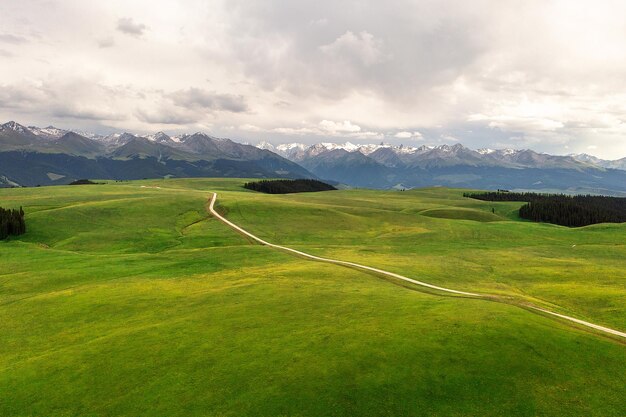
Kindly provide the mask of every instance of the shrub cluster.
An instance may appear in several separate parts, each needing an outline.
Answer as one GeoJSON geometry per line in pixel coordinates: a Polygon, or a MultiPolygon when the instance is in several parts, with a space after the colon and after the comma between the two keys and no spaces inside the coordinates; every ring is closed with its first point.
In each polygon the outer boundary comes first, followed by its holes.
{"type": "Polygon", "coordinates": [[[544,222],[571,227],[577,227],[600,223],[619,223],[626,222],[626,198],[602,196],[582,195],[571,196],[560,194],[520,193],[497,191],[499,192],[471,193],[464,193],[465,197],[488,201],[523,201],[528,203],[519,208],[519,217],[538,222],[544,222]]]}
{"type": "Polygon", "coordinates": [[[260,192],[272,194],[282,194],[304,192],[311,192],[337,190],[331,185],[316,180],[308,179],[296,179],[294,180],[282,179],[280,180],[263,180],[255,182],[251,182],[244,184],[244,188],[260,192]]]}
{"type": "Polygon", "coordinates": [[[24,218],[24,212],[22,208],[18,210],[14,209],[5,209],[0,207],[0,240],[4,239],[11,235],[20,235],[26,232],[26,228],[24,218]]]}

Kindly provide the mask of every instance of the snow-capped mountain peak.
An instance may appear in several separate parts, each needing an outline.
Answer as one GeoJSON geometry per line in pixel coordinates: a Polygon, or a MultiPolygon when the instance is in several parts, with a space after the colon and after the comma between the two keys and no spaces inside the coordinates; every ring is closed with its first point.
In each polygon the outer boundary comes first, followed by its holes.
{"type": "Polygon", "coordinates": [[[600,161],[600,159],[594,156],[584,153],[580,154],[570,154],[569,156],[579,161],[584,162],[588,162],[595,163],[599,161],[600,161]]]}
{"type": "Polygon", "coordinates": [[[73,130],[73,132],[78,134],[84,137],[94,140],[98,141],[102,141],[105,136],[103,135],[90,132],[85,132],[78,130],[73,130]]]}
{"type": "Polygon", "coordinates": [[[417,152],[419,148],[408,146],[401,145],[398,147],[393,147],[394,151],[398,154],[407,155],[413,154],[417,152]]]}
{"type": "Polygon", "coordinates": [[[173,139],[168,135],[161,131],[160,131],[156,133],[143,136],[144,137],[149,140],[153,142],[160,143],[168,143],[172,141],[173,139]]]}
{"type": "Polygon", "coordinates": [[[10,121],[0,126],[1,131],[2,130],[12,130],[19,133],[32,133],[28,128],[14,121],[10,121]]]}
{"type": "Polygon", "coordinates": [[[109,141],[107,140],[111,140],[118,139],[122,134],[120,133],[112,133],[114,134],[110,134],[103,137],[103,139],[109,141]]]}
{"type": "Polygon", "coordinates": [[[325,149],[330,150],[341,149],[343,148],[342,145],[334,143],[327,142],[323,142],[315,145],[313,146],[319,149],[325,149]]]}
{"type": "Polygon", "coordinates": [[[359,149],[359,146],[354,144],[350,142],[346,142],[345,144],[341,145],[342,148],[350,152],[354,151],[359,149]]]}
{"type": "Polygon", "coordinates": [[[66,130],[57,128],[53,126],[49,126],[44,128],[39,128],[34,126],[30,126],[29,129],[33,134],[39,137],[46,139],[57,139],[69,132],[66,130]]]}
{"type": "Polygon", "coordinates": [[[266,141],[260,141],[256,146],[257,148],[267,150],[274,151],[275,149],[274,145],[266,141]]]}
{"type": "Polygon", "coordinates": [[[384,148],[391,148],[391,146],[392,145],[380,143],[382,144],[372,144],[360,145],[357,147],[358,151],[365,155],[368,155],[374,152],[379,149],[384,148]]]}
{"type": "Polygon", "coordinates": [[[275,148],[281,151],[287,151],[295,149],[301,150],[305,150],[308,146],[302,143],[289,143],[285,144],[280,144],[275,148]]]}

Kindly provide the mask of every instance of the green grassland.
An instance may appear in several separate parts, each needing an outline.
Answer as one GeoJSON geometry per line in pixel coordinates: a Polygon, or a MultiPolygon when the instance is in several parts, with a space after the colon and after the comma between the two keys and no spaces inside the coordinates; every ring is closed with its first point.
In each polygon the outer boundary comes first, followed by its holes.
{"type": "Polygon", "coordinates": [[[626,346],[618,341],[507,304],[422,293],[356,270],[308,261],[253,244],[208,215],[205,208],[211,192],[218,192],[219,208],[229,219],[265,239],[316,254],[359,262],[455,289],[491,293],[534,302],[583,319],[626,330],[626,225],[598,225],[577,229],[520,221],[515,214],[519,203],[493,203],[462,198],[462,190],[430,189],[401,192],[354,190],[269,196],[240,188],[246,179],[196,179],[125,182],[100,185],[0,190],[0,207],[25,207],[28,233],[0,242],[0,416],[373,416],[428,415],[451,416],[502,415],[623,416],[626,396],[626,346]]]}

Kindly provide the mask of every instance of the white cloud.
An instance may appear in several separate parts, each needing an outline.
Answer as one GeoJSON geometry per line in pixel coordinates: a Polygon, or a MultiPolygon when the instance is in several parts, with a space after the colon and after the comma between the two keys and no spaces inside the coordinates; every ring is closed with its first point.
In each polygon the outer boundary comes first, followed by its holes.
{"type": "Polygon", "coordinates": [[[136,23],[133,18],[120,18],[117,23],[117,30],[125,34],[138,37],[142,36],[147,28],[145,24],[140,23],[136,23]]]}
{"type": "Polygon", "coordinates": [[[348,132],[361,132],[361,127],[357,125],[353,124],[349,121],[345,120],[341,122],[336,122],[327,120],[323,120],[319,123],[319,127],[324,131],[330,134],[334,134],[348,132]]]}
{"type": "Polygon", "coordinates": [[[394,137],[401,139],[411,138],[412,136],[411,132],[403,131],[395,134],[394,137]]]}
{"type": "Polygon", "coordinates": [[[238,125],[238,129],[243,131],[254,132],[259,132],[263,130],[259,127],[255,125],[249,124],[244,124],[239,126],[238,125]]]}
{"type": "Polygon", "coordinates": [[[376,131],[364,130],[359,126],[354,124],[347,120],[339,122],[328,120],[323,120],[316,124],[301,122],[302,126],[296,127],[281,127],[270,129],[258,129],[257,131],[262,131],[281,134],[287,136],[306,136],[319,139],[322,138],[347,138],[351,139],[374,140],[384,139],[384,134],[376,131]]]}
{"type": "Polygon", "coordinates": [[[347,31],[330,44],[321,46],[320,50],[334,59],[353,59],[366,66],[372,65],[382,61],[383,57],[382,49],[383,45],[382,41],[375,39],[374,36],[366,31],[362,31],[356,35],[351,31],[347,31]]]}
{"type": "Polygon", "coordinates": [[[295,135],[299,136],[308,135],[319,135],[320,131],[314,128],[306,127],[280,127],[271,129],[271,132],[290,136],[295,135]]]}
{"type": "Polygon", "coordinates": [[[440,135],[441,139],[446,142],[449,143],[458,143],[459,141],[459,139],[453,135],[444,133],[440,135]]]}
{"type": "Polygon", "coordinates": [[[471,115],[468,119],[470,121],[475,121],[488,122],[488,126],[492,128],[498,128],[503,130],[522,131],[554,131],[562,128],[565,126],[563,122],[553,119],[533,116],[519,116],[513,113],[511,114],[497,114],[486,116],[488,115],[478,114],[471,115]]]}
{"type": "Polygon", "coordinates": [[[422,138],[422,134],[420,132],[416,131],[412,132],[406,131],[400,131],[395,134],[394,137],[398,139],[420,139],[422,138]]]}

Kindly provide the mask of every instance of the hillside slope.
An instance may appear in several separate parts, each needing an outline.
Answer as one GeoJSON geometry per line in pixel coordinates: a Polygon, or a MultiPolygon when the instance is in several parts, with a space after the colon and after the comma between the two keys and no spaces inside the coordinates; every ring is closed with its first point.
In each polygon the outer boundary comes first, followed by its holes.
{"type": "Polygon", "coordinates": [[[0,415],[277,416],[481,415],[620,416],[626,383],[626,348],[617,342],[511,306],[416,292],[362,272],[298,259],[249,242],[205,212],[209,192],[220,192],[220,212],[264,238],[321,255],[328,254],[381,267],[459,289],[477,289],[526,297],[574,315],[624,329],[623,225],[600,225],[576,230],[524,222],[509,217],[517,203],[490,203],[462,198],[462,190],[428,189],[408,192],[344,191],[269,196],[244,190],[240,179],[129,181],[102,185],[0,190],[0,206],[25,206],[28,233],[0,243],[3,271],[0,293],[0,415]],[[459,211],[453,218],[429,217],[434,209],[459,211]],[[476,212],[489,213],[491,222],[476,221],[476,212]]]}

